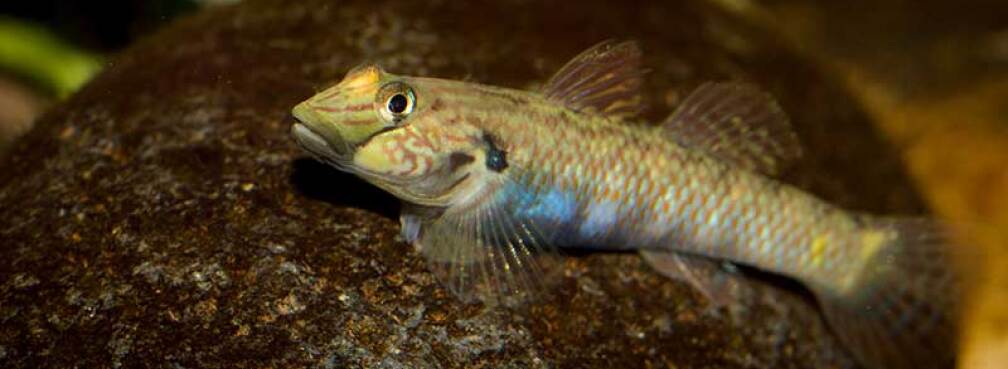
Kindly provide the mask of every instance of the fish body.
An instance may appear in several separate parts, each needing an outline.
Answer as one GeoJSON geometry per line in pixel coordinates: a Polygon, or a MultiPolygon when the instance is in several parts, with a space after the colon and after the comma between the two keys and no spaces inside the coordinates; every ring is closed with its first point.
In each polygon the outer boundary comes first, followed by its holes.
{"type": "Polygon", "coordinates": [[[641,108],[639,50],[633,43],[606,43],[590,49],[567,64],[538,93],[449,80],[391,75],[372,65],[351,70],[341,83],[294,107],[293,134],[299,143],[318,158],[357,175],[403,200],[403,235],[424,255],[443,284],[464,299],[520,294],[540,287],[544,257],[556,248],[576,247],[603,250],[640,250],[652,266],[671,276],[689,272],[690,264],[681,262],[695,256],[743,264],[795,279],[814,292],[835,332],[862,362],[873,367],[929,367],[948,362],[954,337],[954,278],[945,264],[940,226],[925,220],[877,217],[845,210],[773,178],[780,168],[800,156],[800,148],[784,114],[770,96],[745,83],[711,83],[701,86],[660,126],[627,123],[641,108]]]}

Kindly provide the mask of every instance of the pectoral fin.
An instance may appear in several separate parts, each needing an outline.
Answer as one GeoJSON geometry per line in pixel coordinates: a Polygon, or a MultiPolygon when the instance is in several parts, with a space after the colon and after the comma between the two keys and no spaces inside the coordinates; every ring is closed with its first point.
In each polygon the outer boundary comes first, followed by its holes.
{"type": "Polygon", "coordinates": [[[515,215],[514,200],[506,191],[498,191],[491,197],[465,209],[448,209],[436,217],[404,215],[405,224],[404,233],[415,240],[414,244],[428,262],[429,268],[445,287],[464,301],[471,302],[478,300],[488,303],[509,303],[536,297],[545,290],[549,275],[555,270],[559,256],[555,251],[549,231],[515,215]]]}

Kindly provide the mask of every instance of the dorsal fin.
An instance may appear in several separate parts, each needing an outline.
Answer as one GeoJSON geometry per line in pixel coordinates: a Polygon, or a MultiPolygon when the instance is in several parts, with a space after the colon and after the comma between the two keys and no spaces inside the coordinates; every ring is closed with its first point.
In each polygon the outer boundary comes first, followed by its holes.
{"type": "Polygon", "coordinates": [[[704,151],[717,158],[741,167],[770,175],[777,175],[781,169],[801,156],[801,147],[786,115],[771,96],[752,85],[738,82],[706,83],[700,86],[682,102],[675,112],[662,123],[672,138],[684,146],[704,151]]]}
{"type": "Polygon", "coordinates": [[[544,86],[543,93],[546,98],[578,111],[594,112],[623,119],[631,118],[640,113],[643,107],[640,92],[644,72],[641,68],[641,50],[635,41],[618,42],[608,40],[591,47],[574,58],[558,71],[544,86]]]}

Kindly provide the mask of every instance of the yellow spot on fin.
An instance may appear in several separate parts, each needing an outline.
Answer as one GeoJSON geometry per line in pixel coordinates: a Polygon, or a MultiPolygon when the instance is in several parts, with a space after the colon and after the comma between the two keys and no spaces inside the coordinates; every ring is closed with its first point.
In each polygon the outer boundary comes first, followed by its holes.
{"type": "Polygon", "coordinates": [[[824,315],[839,339],[865,368],[909,369],[954,367],[960,304],[964,299],[960,276],[955,270],[944,226],[925,219],[889,218],[865,217],[861,231],[852,235],[850,247],[855,249],[845,274],[855,276],[849,286],[843,287],[832,284],[820,284],[811,287],[820,302],[824,315]]]}
{"type": "Polygon", "coordinates": [[[867,262],[873,259],[883,245],[893,237],[891,232],[883,230],[870,230],[862,232],[861,237],[860,260],[867,262]]]}
{"type": "MultiPolygon", "coordinates": [[[[896,236],[894,232],[884,229],[870,229],[859,232],[859,236],[855,236],[851,243],[858,250],[856,262],[851,263],[851,265],[857,265],[859,269],[863,266],[868,266],[872,263],[877,262],[877,256],[883,247],[896,236]]],[[[844,275],[838,281],[835,287],[838,294],[847,294],[856,293],[858,288],[863,287],[862,273],[851,272],[844,275]]],[[[814,241],[812,248],[813,258],[813,263],[816,263],[816,246],[814,241]]],[[[825,246],[825,242],[824,244],[819,247],[825,246]]]]}

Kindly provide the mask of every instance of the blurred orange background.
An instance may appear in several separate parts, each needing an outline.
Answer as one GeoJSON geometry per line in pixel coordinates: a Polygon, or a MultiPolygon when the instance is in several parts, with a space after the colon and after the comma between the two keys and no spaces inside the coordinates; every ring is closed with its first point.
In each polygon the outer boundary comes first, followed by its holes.
{"type": "Polygon", "coordinates": [[[837,2],[710,0],[712,4],[737,15],[779,37],[787,45],[817,62],[827,75],[836,75],[862,104],[882,133],[903,155],[914,181],[933,210],[951,224],[969,224],[968,238],[983,250],[982,257],[971,260],[982,266],[967,304],[959,367],[973,369],[1008,368],[1008,247],[1008,112],[1008,12],[1002,1],[871,1],[861,0],[837,2]]]}

